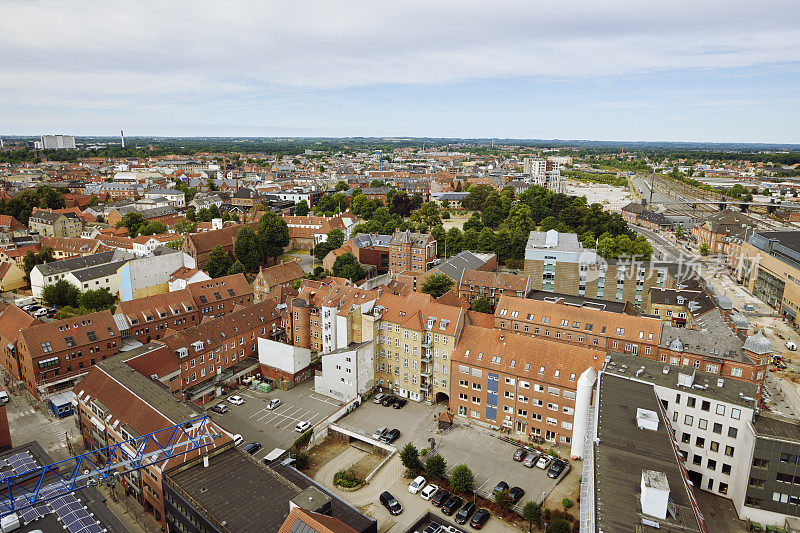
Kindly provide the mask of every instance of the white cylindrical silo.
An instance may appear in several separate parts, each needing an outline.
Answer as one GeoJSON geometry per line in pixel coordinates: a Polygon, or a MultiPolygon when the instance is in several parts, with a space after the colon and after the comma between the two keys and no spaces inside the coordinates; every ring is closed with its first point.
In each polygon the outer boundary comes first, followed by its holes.
{"type": "Polygon", "coordinates": [[[588,367],[581,375],[578,380],[577,385],[575,404],[571,448],[570,455],[574,458],[583,458],[588,421],[589,409],[591,402],[593,390],[597,375],[593,367],[588,367]]]}

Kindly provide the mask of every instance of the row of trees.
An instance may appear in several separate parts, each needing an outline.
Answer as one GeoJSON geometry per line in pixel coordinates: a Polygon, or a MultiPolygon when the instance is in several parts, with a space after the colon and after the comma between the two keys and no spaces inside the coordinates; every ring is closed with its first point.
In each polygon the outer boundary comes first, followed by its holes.
{"type": "Polygon", "coordinates": [[[134,211],[126,213],[116,225],[117,228],[125,227],[128,231],[129,237],[134,238],[139,235],[143,235],[147,236],[167,232],[167,226],[161,222],[153,220],[149,222],[139,211],[134,211]]]}
{"type": "Polygon", "coordinates": [[[64,189],[54,189],[45,185],[33,190],[25,190],[13,198],[7,201],[4,200],[0,201],[0,215],[9,215],[15,218],[26,226],[34,208],[41,208],[60,209],[65,206],[65,201],[62,194],[70,191],[64,189]]]}
{"type": "Polygon", "coordinates": [[[242,226],[236,235],[232,258],[219,244],[213,248],[205,267],[211,277],[215,278],[230,274],[257,271],[260,265],[281,255],[290,242],[288,227],[283,219],[271,211],[266,211],[259,220],[256,231],[249,225],[242,226]]]}
{"type": "Polygon", "coordinates": [[[109,309],[114,305],[116,299],[106,287],[81,293],[77,287],[62,278],[54,284],[45,286],[42,293],[42,299],[49,305],[58,308],[62,308],[62,314],[79,315],[109,309]]]}

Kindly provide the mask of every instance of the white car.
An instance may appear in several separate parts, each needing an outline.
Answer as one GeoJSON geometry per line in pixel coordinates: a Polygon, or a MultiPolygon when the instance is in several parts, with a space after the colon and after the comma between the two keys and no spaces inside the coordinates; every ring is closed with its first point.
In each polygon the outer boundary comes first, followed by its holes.
{"type": "Polygon", "coordinates": [[[419,476],[409,485],[408,491],[413,494],[417,494],[426,484],[425,477],[419,476]]]}
{"type": "Polygon", "coordinates": [[[536,468],[537,467],[545,470],[551,461],[551,460],[550,456],[546,455],[542,455],[536,464],[536,468]]]}
{"type": "Polygon", "coordinates": [[[233,441],[236,446],[237,446],[244,442],[243,437],[239,434],[235,434],[233,437],[233,441]]]}
{"type": "Polygon", "coordinates": [[[786,348],[791,351],[793,351],[797,350],[797,346],[793,341],[789,340],[787,340],[787,341],[785,344],[786,348]]]}
{"type": "Polygon", "coordinates": [[[234,405],[241,405],[244,403],[244,399],[240,396],[232,396],[228,398],[227,399],[228,402],[234,405]]]}
{"type": "Polygon", "coordinates": [[[309,428],[311,427],[311,423],[307,421],[301,421],[296,425],[295,430],[297,432],[301,433],[305,431],[309,428]]]}
{"type": "Polygon", "coordinates": [[[425,500],[430,500],[437,491],[438,491],[439,487],[434,484],[428,484],[422,489],[420,493],[421,497],[425,500]]]}

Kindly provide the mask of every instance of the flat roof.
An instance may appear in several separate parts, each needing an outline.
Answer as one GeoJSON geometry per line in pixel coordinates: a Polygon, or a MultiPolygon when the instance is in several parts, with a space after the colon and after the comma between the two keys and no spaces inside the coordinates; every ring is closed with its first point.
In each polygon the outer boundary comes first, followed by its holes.
{"type": "Polygon", "coordinates": [[[788,418],[765,412],[762,412],[756,415],[753,425],[756,435],[760,437],[763,437],[800,442],[800,422],[788,418]]]}
{"type": "Polygon", "coordinates": [[[675,366],[633,355],[616,352],[611,352],[604,367],[605,372],[623,377],[634,378],[667,388],[682,389],[694,395],[755,409],[755,399],[759,388],[753,383],[721,376],[694,368],[690,366],[675,366]],[[703,388],[678,386],[678,374],[692,375],[694,373],[693,385],[698,385],[703,388]],[[637,378],[636,372],[644,367],[644,369],[637,378]],[[717,385],[718,379],[722,379],[722,387],[717,385]],[[669,369],[668,373],[664,374],[664,369],[669,369]]]}
{"type": "Polygon", "coordinates": [[[661,416],[659,404],[653,385],[603,372],[600,377],[599,389],[597,441],[595,448],[595,491],[596,529],[600,531],[633,531],[641,524],[643,532],[657,531],[664,532],[701,532],[693,510],[670,439],[670,435],[665,421],[661,416]],[[668,513],[664,520],[643,514],[640,500],[642,471],[655,471],[665,474],[670,489],[669,496],[674,505],[675,515],[668,513]],[[639,428],[636,419],[637,408],[655,412],[658,418],[658,429],[654,431],[639,428]],[[643,523],[643,519],[660,524],[658,529],[643,523]]]}
{"type": "Polygon", "coordinates": [[[525,298],[533,300],[554,302],[559,299],[563,300],[566,304],[622,314],[626,311],[626,303],[616,302],[571,295],[540,290],[531,290],[525,298]]]}

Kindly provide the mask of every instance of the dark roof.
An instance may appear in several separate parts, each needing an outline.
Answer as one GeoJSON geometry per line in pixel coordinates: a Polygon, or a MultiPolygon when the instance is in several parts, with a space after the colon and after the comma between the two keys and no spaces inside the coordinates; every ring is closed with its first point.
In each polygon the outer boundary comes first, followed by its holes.
{"type": "Polygon", "coordinates": [[[42,275],[46,276],[54,274],[67,272],[79,269],[108,263],[114,260],[115,255],[115,251],[111,251],[98,253],[85,256],[70,258],[38,265],[36,267],[42,275]]]}
{"type": "Polygon", "coordinates": [[[120,268],[128,262],[126,261],[119,261],[90,267],[72,272],[72,274],[79,281],[91,281],[103,277],[111,276],[116,274],[119,268],[120,268]]]}
{"type": "Polygon", "coordinates": [[[622,208],[622,212],[623,211],[629,212],[637,214],[640,213],[644,210],[644,208],[640,203],[632,202],[622,208]]]}
{"type": "MultiPolygon", "coordinates": [[[[696,519],[672,444],[667,424],[661,414],[661,409],[653,385],[603,373],[600,378],[599,410],[597,434],[598,442],[595,446],[595,506],[598,531],[633,531],[637,525],[643,522],[640,502],[642,471],[649,470],[664,473],[669,484],[670,498],[675,507],[676,517],[667,514],[666,520],[645,517],[660,524],[660,532],[684,532],[701,531],[696,519]],[[643,409],[657,413],[658,429],[654,431],[639,428],[637,424],[637,409],[643,409]]],[[[643,531],[652,531],[647,526],[643,531]]]]}
{"type": "Polygon", "coordinates": [[[800,253],[800,231],[770,231],[766,232],[760,232],[757,234],[769,240],[773,240],[777,241],[784,246],[799,253],[800,253]]]}
{"type": "Polygon", "coordinates": [[[595,299],[558,293],[539,290],[532,290],[526,297],[529,299],[541,301],[555,301],[561,299],[565,304],[589,308],[621,314],[626,312],[627,303],[613,302],[599,299],[595,299]]]}
{"type": "Polygon", "coordinates": [[[442,263],[436,266],[435,269],[451,278],[455,281],[459,281],[462,275],[465,270],[477,270],[487,262],[469,251],[463,251],[458,254],[446,260],[442,263]]]}
{"type": "Polygon", "coordinates": [[[668,219],[665,215],[647,210],[643,210],[638,214],[637,218],[651,222],[656,224],[670,226],[672,225],[672,221],[668,219]]]}
{"type": "Polygon", "coordinates": [[[769,437],[800,442],[800,422],[794,420],[768,413],[762,411],[756,415],[753,425],[757,436],[769,437]]]}

